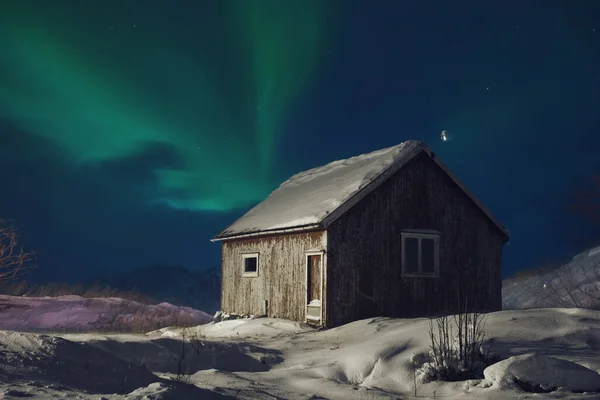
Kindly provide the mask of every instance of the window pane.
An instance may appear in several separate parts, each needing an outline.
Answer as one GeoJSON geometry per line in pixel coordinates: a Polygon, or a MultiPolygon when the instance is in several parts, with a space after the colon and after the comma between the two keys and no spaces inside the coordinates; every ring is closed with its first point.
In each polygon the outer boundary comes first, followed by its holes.
{"type": "Polygon", "coordinates": [[[418,272],[418,238],[412,238],[408,237],[404,239],[404,261],[405,263],[404,268],[404,272],[410,274],[418,272]]]}
{"type": "Polygon", "coordinates": [[[424,273],[428,273],[432,274],[435,273],[435,243],[434,239],[429,239],[423,238],[421,243],[422,271],[424,273]]]}
{"type": "Polygon", "coordinates": [[[255,257],[248,257],[244,259],[245,261],[244,271],[247,272],[257,272],[257,258],[255,257]]]}

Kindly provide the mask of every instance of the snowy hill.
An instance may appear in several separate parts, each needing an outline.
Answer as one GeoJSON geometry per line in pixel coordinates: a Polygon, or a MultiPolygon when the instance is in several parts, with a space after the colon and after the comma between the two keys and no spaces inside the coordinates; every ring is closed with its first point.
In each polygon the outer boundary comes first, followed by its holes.
{"type": "Polygon", "coordinates": [[[124,332],[144,332],[166,326],[181,325],[191,326],[211,322],[212,317],[204,312],[187,307],[177,306],[167,303],[162,303],[155,305],[142,304],[134,301],[114,297],[102,298],[84,298],[79,296],[31,297],[0,295],[0,329],[27,332],[78,332],[97,331],[124,332]]]}
{"type": "Polygon", "coordinates": [[[504,309],[522,309],[552,307],[576,307],[600,309],[600,247],[596,247],[578,254],[568,263],[552,270],[541,270],[529,277],[504,280],[502,293],[504,309]]]}
{"type": "Polygon", "coordinates": [[[164,302],[180,306],[185,306],[204,311],[212,315],[219,310],[220,294],[220,271],[214,268],[198,272],[193,272],[182,267],[166,265],[157,265],[146,268],[140,268],[117,275],[100,277],[86,283],[70,284],[63,282],[29,282],[25,280],[21,280],[0,284],[0,294],[15,296],[40,297],[52,297],[70,295],[78,295],[86,298],[115,297],[153,304],[164,302]]]}
{"type": "Polygon", "coordinates": [[[535,398],[545,399],[598,400],[600,394],[600,312],[579,309],[505,310],[487,315],[486,331],[487,345],[504,360],[487,367],[482,378],[463,381],[422,383],[415,380],[415,372],[418,367],[415,355],[429,350],[429,319],[405,319],[375,318],[359,321],[329,330],[318,331],[291,321],[266,318],[224,321],[186,329],[167,329],[144,335],[67,334],[56,337],[0,331],[0,396],[39,399],[74,397],[85,399],[208,399],[215,398],[304,400],[311,399],[414,399],[489,400],[535,398]]]}

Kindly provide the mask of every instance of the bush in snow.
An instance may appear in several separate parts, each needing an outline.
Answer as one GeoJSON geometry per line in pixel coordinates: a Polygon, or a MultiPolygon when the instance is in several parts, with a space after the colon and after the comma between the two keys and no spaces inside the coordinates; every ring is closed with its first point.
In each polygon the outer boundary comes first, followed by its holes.
{"type": "Polygon", "coordinates": [[[429,352],[415,355],[412,360],[413,364],[417,369],[415,373],[416,378],[422,383],[439,380],[448,381],[456,381],[479,378],[483,378],[483,370],[499,359],[494,356],[490,356],[490,347],[485,351],[481,348],[485,337],[485,321],[481,313],[461,311],[453,317],[446,316],[430,320],[429,334],[431,343],[429,352]]]}

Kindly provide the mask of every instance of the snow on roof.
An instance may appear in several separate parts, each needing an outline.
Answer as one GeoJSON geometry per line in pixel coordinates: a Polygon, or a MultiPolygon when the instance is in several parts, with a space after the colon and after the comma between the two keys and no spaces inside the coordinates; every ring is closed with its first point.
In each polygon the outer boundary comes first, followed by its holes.
{"type": "Polygon", "coordinates": [[[416,155],[422,152],[427,153],[434,161],[504,234],[508,241],[509,232],[493,218],[490,212],[431,151],[428,146],[419,141],[409,140],[395,146],[342,160],[335,161],[294,175],[282,184],[265,199],[216,236],[216,240],[268,232],[277,233],[325,227],[381,183],[390,175],[407,163],[416,155]],[[376,184],[368,185],[377,180],[376,184]]]}
{"type": "Polygon", "coordinates": [[[342,160],[335,161],[294,175],[282,184],[263,201],[249,211],[217,236],[221,238],[249,233],[295,228],[320,224],[324,218],[387,169],[403,152],[409,148],[408,144],[419,142],[409,141],[395,146],[342,160]]]}

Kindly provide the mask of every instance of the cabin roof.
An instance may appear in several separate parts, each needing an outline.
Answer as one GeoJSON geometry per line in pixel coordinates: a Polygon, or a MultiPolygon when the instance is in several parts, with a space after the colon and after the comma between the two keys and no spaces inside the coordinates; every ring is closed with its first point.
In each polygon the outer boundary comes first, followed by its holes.
{"type": "Polygon", "coordinates": [[[486,207],[474,196],[466,188],[434,154],[428,146],[421,142],[410,140],[394,146],[342,160],[331,162],[326,165],[295,174],[283,183],[265,199],[217,235],[213,240],[223,240],[241,237],[327,228],[330,224],[420,153],[426,152],[442,169],[488,217],[508,239],[509,234],[505,227],[497,222],[486,207]]]}

